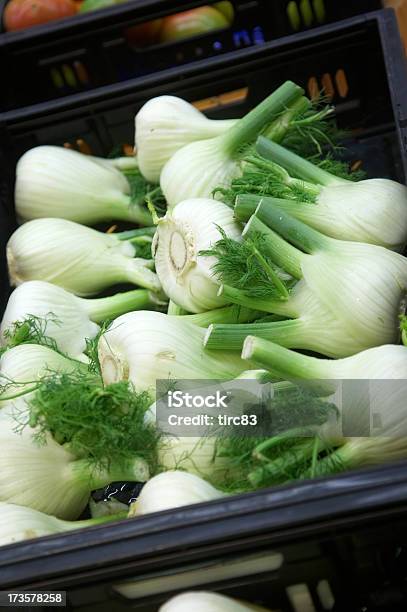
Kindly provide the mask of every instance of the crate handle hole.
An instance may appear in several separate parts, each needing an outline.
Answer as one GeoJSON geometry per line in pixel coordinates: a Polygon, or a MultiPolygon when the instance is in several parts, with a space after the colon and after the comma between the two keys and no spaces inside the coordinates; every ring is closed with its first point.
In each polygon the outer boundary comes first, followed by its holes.
{"type": "Polygon", "coordinates": [[[288,598],[295,612],[317,612],[309,589],[307,584],[303,583],[289,586],[286,590],[288,598]]]}
{"type": "Polygon", "coordinates": [[[291,0],[288,4],[286,9],[288,18],[291,26],[293,30],[298,31],[301,26],[301,18],[296,0],[291,0]]]}
{"type": "Polygon", "coordinates": [[[313,76],[308,79],[307,87],[309,96],[311,100],[315,100],[319,98],[320,96],[320,89],[317,78],[313,76]]]}
{"type": "Polygon", "coordinates": [[[349,92],[349,86],[345,71],[341,68],[342,69],[337,70],[335,77],[336,85],[339,96],[344,99],[348,96],[349,92]]]}
{"type": "Polygon", "coordinates": [[[322,24],[326,22],[326,15],[325,0],[313,0],[313,10],[318,23],[322,24]]]}
{"type": "Polygon", "coordinates": [[[335,603],[335,598],[328,580],[324,579],[319,581],[316,588],[319,599],[322,606],[324,610],[333,610],[335,603]]]}
{"type": "Polygon", "coordinates": [[[306,27],[310,27],[313,23],[314,21],[314,17],[312,8],[310,2],[310,0],[301,0],[300,7],[301,12],[304,23],[306,27]]]}
{"type": "Polygon", "coordinates": [[[322,88],[324,92],[326,97],[330,100],[334,99],[335,93],[335,88],[332,79],[331,75],[328,73],[324,73],[321,80],[322,86],[322,88]]]}

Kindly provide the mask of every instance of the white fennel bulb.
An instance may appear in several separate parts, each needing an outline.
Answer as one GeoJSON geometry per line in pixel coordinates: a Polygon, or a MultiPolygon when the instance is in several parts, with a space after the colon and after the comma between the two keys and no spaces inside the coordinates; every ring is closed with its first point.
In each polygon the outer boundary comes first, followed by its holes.
{"type": "Polygon", "coordinates": [[[140,311],[126,314],[113,321],[110,327],[100,338],[98,350],[103,379],[106,384],[123,380],[130,380],[137,391],[147,390],[155,394],[156,380],[181,379],[215,379],[230,380],[247,369],[247,365],[233,352],[206,352],[202,344],[205,330],[193,324],[183,321],[183,317],[175,317],[156,312],[140,311]]]}
{"type": "Polygon", "coordinates": [[[223,135],[215,138],[193,142],[177,151],[164,166],[160,179],[160,184],[170,209],[188,198],[210,198],[216,188],[227,188],[231,181],[242,173],[238,161],[231,156],[228,151],[222,148],[223,135]]]}
{"type": "Polygon", "coordinates": [[[92,299],[79,298],[60,287],[44,281],[28,281],[16,288],[11,294],[0,326],[1,340],[2,346],[7,345],[17,322],[21,322],[34,317],[43,321],[44,325],[44,334],[55,341],[59,350],[74,358],[82,358],[86,345],[86,339],[93,339],[99,331],[99,326],[95,321],[101,322],[106,319],[111,319],[127,311],[142,307],[156,307],[160,302],[146,290],[136,290],[104,298],[92,299]]]}
{"type": "Polygon", "coordinates": [[[161,441],[160,447],[158,451],[158,457],[159,465],[166,470],[172,470],[179,469],[198,476],[209,479],[214,482],[220,481],[230,470],[230,463],[227,457],[218,457],[217,442],[216,437],[196,437],[190,436],[186,437],[164,436],[161,441]]]}
{"type": "Polygon", "coordinates": [[[0,395],[0,400],[3,402],[14,395],[28,391],[34,388],[40,377],[51,371],[56,372],[69,372],[77,369],[83,365],[75,360],[67,358],[48,347],[35,344],[22,344],[5,351],[1,356],[0,361],[0,385],[4,386],[4,390],[0,395]]]}
{"type": "Polygon", "coordinates": [[[7,345],[7,332],[12,333],[14,323],[26,320],[32,315],[46,321],[45,335],[55,341],[59,350],[74,358],[81,358],[86,346],[86,338],[94,338],[99,331],[99,326],[90,319],[87,311],[81,303],[81,299],[52,284],[41,281],[30,281],[21,285],[13,291],[9,299],[0,327],[2,346],[7,345]]]}
{"type": "Polygon", "coordinates": [[[32,439],[37,430],[25,427],[21,433],[15,430],[17,425],[15,411],[21,414],[24,408],[19,401],[16,405],[12,404],[0,411],[0,501],[26,506],[68,520],[76,519],[86,507],[91,491],[104,486],[114,481],[131,480],[143,482],[148,479],[148,466],[144,460],[136,458],[125,465],[110,465],[109,469],[104,470],[95,467],[87,458],[83,459],[75,457],[69,450],[55,441],[50,435],[46,435],[45,444],[40,444],[32,439]]]}
{"type": "Polygon", "coordinates": [[[24,506],[8,503],[0,502],[0,546],[8,545],[18,543],[40,537],[62,533],[106,523],[121,518],[120,516],[112,516],[95,518],[78,521],[66,521],[24,506]]]}
{"type": "Polygon", "coordinates": [[[159,608],[159,612],[192,612],[200,612],[267,612],[266,608],[231,598],[215,593],[200,591],[191,591],[175,596],[159,608]]]}
{"type": "Polygon", "coordinates": [[[158,184],[162,169],[173,154],[185,145],[195,141],[214,137],[223,133],[234,124],[236,120],[210,120],[196,108],[186,101],[178,97],[165,95],[150,99],[138,112],[135,118],[135,141],[138,165],[141,172],[148,181],[158,184]]]}
{"type": "Polygon", "coordinates": [[[241,347],[246,335],[256,335],[290,348],[312,350],[331,357],[341,358],[379,345],[397,343],[399,339],[399,316],[402,311],[407,288],[407,259],[399,254],[379,246],[329,238],[275,208],[264,209],[261,203],[255,216],[251,217],[243,233],[245,237],[260,233],[266,238],[264,245],[276,264],[281,266],[299,280],[286,300],[246,298],[241,292],[225,291],[224,295],[246,306],[288,317],[292,320],[248,325],[213,325],[206,334],[205,347],[212,348],[235,349],[241,347]],[[285,241],[276,232],[286,237],[305,251],[305,253],[285,241]],[[270,230],[260,219],[276,231],[270,230]]]}
{"type": "Polygon", "coordinates": [[[24,221],[44,217],[59,217],[87,225],[91,225],[102,221],[121,220],[138,222],[144,224],[151,224],[151,217],[147,210],[137,203],[132,203],[129,183],[124,175],[112,164],[100,163],[91,157],[69,149],[53,146],[39,146],[28,151],[18,161],[16,173],[15,201],[17,216],[24,221]]]}
{"type": "Polygon", "coordinates": [[[120,502],[113,498],[104,499],[96,502],[92,496],[89,501],[89,511],[92,518],[97,518],[109,516],[116,515],[121,512],[125,512],[127,515],[128,509],[128,504],[120,502]]]}
{"type": "Polygon", "coordinates": [[[260,338],[248,336],[244,344],[242,357],[271,370],[283,378],[291,379],[297,384],[301,381],[315,381],[328,380],[332,395],[329,401],[334,401],[343,416],[334,426],[328,424],[320,430],[320,436],[338,440],[338,426],[340,426],[341,446],[326,457],[318,461],[312,472],[313,477],[325,475],[344,470],[377,465],[407,458],[407,416],[406,412],[407,372],[407,347],[396,345],[387,345],[373,348],[343,359],[335,360],[322,359],[301,354],[260,338]],[[359,381],[356,385],[349,385],[350,380],[359,381]]]}
{"type": "MultiPolygon", "coordinates": [[[[230,462],[227,457],[220,457],[218,451],[218,442],[216,436],[204,436],[200,437],[190,436],[181,436],[167,435],[164,433],[161,437],[157,452],[158,464],[162,470],[184,470],[189,473],[194,474],[203,478],[208,478],[212,482],[216,482],[224,477],[231,469],[230,462]]],[[[156,425],[156,404],[152,404],[146,414],[145,419],[147,423],[156,425]]]]}
{"type": "Polygon", "coordinates": [[[303,95],[303,90],[288,80],[247,115],[235,123],[232,127],[222,134],[213,138],[196,141],[186,145],[177,151],[163,167],[160,178],[160,185],[170,209],[180,202],[189,198],[211,197],[214,190],[218,188],[227,188],[233,179],[241,174],[240,161],[243,147],[253,142],[260,132],[303,95]]]}
{"type": "Polygon", "coordinates": [[[347,438],[345,443],[330,456],[321,461],[317,466],[315,476],[330,474],[334,470],[346,470],[376,466],[382,464],[404,460],[407,458],[407,438],[404,427],[403,432],[389,437],[384,436],[362,437],[351,437],[347,438]]]}
{"type": "Polygon", "coordinates": [[[76,294],[85,296],[94,294],[114,284],[129,282],[156,291],[160,291],[160,284],[157,277],[149,268],[151,262],[135,257],[136,249],[130,242],[121,240],[114,234],[106,234],[65,219],[44,218],[34,220],[20,226],[13,234],[7,243],[7,257],[10,281],[12,285],[18,285],[25,281],[36,280],[48,281],[76,294]]]}
{"type": "Polygon", "coordinates": [[[157,273],[165,292],[171,300],[189,312],[198,313],[214,309],[225,304],[225,300],[218,296],[219,284],[214,277],[212,269],[215,262],[214,257],[200,255],[200,251],[208,249],[220,239],[219,226],[223,229],[226,235],[236,240],[241,237],[241,230],[234,218],[232,210],[224,204],[212,199],[199,198],[182,201],[159,221],[153,244],[153,249],[157,273]]]}
{"type": "Polygon", "coordinates": [[[183,471],[176,470],[164,472],[153,477],[144,485],[136,502],[131,505],[129,513],[129,517],[195,504],[221,498],[226,495],[218,490],[210,484],[198,476],[183,471]]]}
{"type": "Polygon", "coordinates": [[[267,159],[280,165],[293,174],[298,180],[287,177],[288,187],[291,183],[313,196],[316,202],[304,202],[292,200],[269,200],[270,205],[279,207],[295,217],[329,236],[339,239],[370,243],[401,251],[407,242],[407,187],[393,180],[378,178],[362,180],[358,182],[349,181],[335,176],[266,138],[260,137],[257,146],[258,152],[267,159]]]}
{"type": "Polygon", "coordinates": [[[303,266],[304,280],[313,293],[331,313],[336,310],[336,320],[346,328],[348,338],[355,344],[350,350],[345,347],[347,338],[344,336],[344,350],[339,345],[337,350],[326,352],[334,356],[343,356],[372,347],[397,342],[399,337],[398,318],[407,286],[407,259],[381,247],[370,247],[361,243],[342,243],[350,246],[324,254],[320,253],[314,260],[307,260],[303,266]],[[329,277],[331,281],[324,292],[323,285],[329,277]],[[347,299],[343,293],[348,292],[347,299]]]}

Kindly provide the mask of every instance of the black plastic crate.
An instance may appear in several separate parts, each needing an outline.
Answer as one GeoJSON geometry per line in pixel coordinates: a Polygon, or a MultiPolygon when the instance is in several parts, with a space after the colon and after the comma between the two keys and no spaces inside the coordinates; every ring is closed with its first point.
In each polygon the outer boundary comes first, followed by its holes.
{"type": "Polygon", "coordinates": [[[130,26],[196,6],[210,4],[216,0],[198,1],[138,0],[114,7],[54,22],[45,26],[39,26],[20,32],[0,35],[0,71],[2,75],[2,92],[0,96],[0,112],[92,90],[102,86],[128,81],[130,79],[214,56],[218,56],[242,48],[260,45],[268,41],[380,8],[382,0],[361,0],[350,2],[336,0],[232,0],[235,11],[235,20],[230,28],[177,43],[156,45],[148,48],[136,48],[129,41],[128,30],[130,26]]]}
{"type": "Polygon", "coordinates": [[[407,486],[406,463],[399,465],[307,482],[185,508],[145,516],[134,520],[19,544],[0,549],[0,590],[24,589],[28,591],[44,589],[67,591],[70,609],[82,611],[123,612],[130,608],[143,612],[156,612],[160,604],[178,592],[191,589],[217,591],[287,612],[308,612],[328,610],[343,612],[405,612],[407,601],[406,581],[407,529],[407,486]],[[133,583],[137,599],[131,599],[117,587],[129,581],[133,583]],[[301,590],[301,603],[294,603],[289,595],[296,590],[301,590]],[[312,602],[306,606],[305,597],[312,602]]]}
{"type": "MultiPolygon", "coordinates": [[[[314,610],[404,612],[407,608],[407,463],[261,491],[257,493],[144,517],[136,520],[0,548],[0,589],[67,589],[71,610],[117,612],[133,607],[141,612],[155,612],[162,601],[183,588],[213,589],[285,611],[305,612],[314,610]],[[111,586],[127,579],[138,581],[138,601],[127,600],[111,586]],[[302,595],[312,602],[295,608],[291,596],[302,583],[302,595]],[[246,568],[253,555],[264,555],[254,573],[246,568]],[[228,576],[224,578],[218,564],[228,568],[228,576]]],[[[388,176],[405,182],[407,175],[407,87],[405,61],[393,11],[380,11],[252,48],[162,72],[93,92],[0,115],[0,203],[3,210],[3,244],[15,223],[12,193],[16,160],[29,148],[39,144],[60,144],[85,139],[94,154],[107,155],[117,143],[133,141],[133,114],[149,97],[166,93],[180,95],[191,101],[204,100],[211,118],[223,118],[241,115],[288,77],[309,89],[332,82],[332,101],[337,105],[339,125],[352,129],[350,158],[362,161],[370,176],[388,176]]],[[[3,255],[3,306],[8,294],[3,255]]]]}

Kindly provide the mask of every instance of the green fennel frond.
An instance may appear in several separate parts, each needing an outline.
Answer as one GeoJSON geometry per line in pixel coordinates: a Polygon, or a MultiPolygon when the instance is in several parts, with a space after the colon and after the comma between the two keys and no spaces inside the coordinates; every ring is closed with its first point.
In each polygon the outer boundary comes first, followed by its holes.
{"type": "Polygon", "coordinates": [[[145,414],[152,402],[148,392],[136,393],[131,383],[123,381],[105,386],[96,378],[80,372],[72,373],[53,373],[42,378],[34,395],[27,401],[29,412],[29,425],[37,429],[33,436],[36,443],[45,445],[47,436],[51,434],[55,441],[66,446],[78,458],[88,459],[93,465],[108,469],[111,463],[124,463],[136,455],[145,459],[151,467],[156,467],[156,455],[160,434],[153,425],[145,423],[145,414]]]}
{"type": "MultiPolygon", "coordinates": [[[[308,189],[306,183],[294,177],[295,181],[291,181],[288,173],[277,165],[264,159],[256,153],[244,157],[242,175],[234,179],[229,188],[218,188],[214,190],[213,195],[218,197],[227,204],[233,207],[237,195],[248,194],[295,200],[306,203],[315,203],[317,199],[316,193],[308,189]]],[[[366,178],[366,173],[360,169],[352,171],[349,163],[335,159],[331,154],[324,157],[314,153],[308,160],[335,176],[356,182],[366,178]]]]}
{"type": "Polygon", "coordinates": [[[217,226],[222,238],[208,250],[201,251],[199,255],[208,256],[214,256],[217,260],[212,269],[218,278],[220,283],[245,291],[249,297],[280,297],[283,291],[288,295],[293,282],[285,273],[278,269],[264,253],[264,244],[265,238],[260,234],[254,235],[252,239],[242,242],[238,242],[228,237],[222,228],[217,226]]]}
{"type": "Polygon", "coordinates": [[[314,203],[316,200],[315,190],[311,191],[307,188],[307,184],[300,180],[292,181],[290,175],[281,167],[270,161],[266,160],[256,153],[255,154],[245,157],[242,175],[232,181],[231,186],[226,194],[220,194],[234,204],[236,196],[247,193],[286,199],[293,199],[304,202],[314,203]]]}
{"type": "Polygon", "coordinates": [[[324,170],[340,178],[342,178],[356,182],[366,179],[367,175],[365,171],[360,168],[353,170],[350,163],[336,159],[330,154],[322,158],[320,155],[316,155],[309,158],[310,161],[324,170]]]}
{"type": "MultiPolygon", "coordinates": [[[[38,384],[38,380],[34,380],[18,381],[13,380],[1,373],[0,378],[0,399],[2,402],[16,399],[25,395],[33,391],[37,388],[38,384]]],[[[1,403],[0,405],[0,411],[1,409],[1,403]]]]}
{"type": "Polygon", "coordinates": [[[166,211],[167,207],[166,201],[160,187],[147,181],[141,173],[139,168],[122,171],[130,186],[130,198],[132,204],[147,205],[148,202],[151,202],[158,213],[164,215],[166,211]]]}
{"type": "Polygon", "coordinates": [[[401,340],[404,345],[407,346],[407,315],[400,315],[400,322],[401,340]]]}
{"type": "Polygon", "coordinates": [[[62,351],[60,351],[55,340],[46,334],[48,323],[52,322],[57,325],[61,324],[57,317],[51,311],[44,318],[29,314],[24,319],[13,322],[12,326],[4,331],[4,336],[6,340],[6,346],[0,349],[0,356],[7,350],[23,344],[38,344],[49,348],[67,357],[62,351]]]}
{"type": "Polygon", "coordinates": [[[138,236],[131,240],[132,245],[135,247],[136,251],[135,255],[139,258],[146,259],[152,259],[152,240],[151,236],[138,236]]]}
{"type": "Polygon", "coordinates": [[[96,336],[92,339],[86,338],[86,346],[85,353],[89,359],[89,363],[87,365],[89,373],[95,374],[101,377],[102,375],[101,367],[98,355],[98,347],[99,341],[102,335],[110,328],[112,321],[110,320],[105,320],[101,325],[99,330],[96,336]]]}
{"type": "MultiPolygon", "coordinates": [[[[314,464],[330,450],[330,444],[322,442],[318,436],[318,429],[333,416],[338,414],[336,406],[319,398],[309,391],[295,386],[277,393],[258,415],[260,427],[256,429],[256,437],[233,436],[223,439],[219,455],[228,458],[232,465],[231,470],[232,477],[223,483],[223,488],[228,491],[248,491],[296,480],[316,468],[314,464]]],[[[253,414],[253,408],[248,411],[253,414]]]]}
{"type": "Polygon", "coordinates": [[[307,159],[313,155],[317,154],[321,155],[326,149],[334,151],[340,149],[340,142],[348,135],[345,131],[338,128],[334,116],[334,108],[326,104],[329,99],[321,95],[318,99],[313,100],[310,108],[299,115],[291,122],[288,130],[281,143],[285,147],[291,150],[297,154],[307,159]]]}

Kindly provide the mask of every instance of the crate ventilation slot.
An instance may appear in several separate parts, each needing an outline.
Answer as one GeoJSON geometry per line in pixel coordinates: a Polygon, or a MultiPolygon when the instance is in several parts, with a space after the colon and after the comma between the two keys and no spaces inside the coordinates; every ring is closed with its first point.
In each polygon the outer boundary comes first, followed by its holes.
{"type": "Polygon", "coordinates": [[[327,96],[329,100],[333,100],[336,97],[343,99],[347,98],[349,91],[348,81],[344,69],[340,68],[334,73],[324,73],[321,77],[311,76],[308,80],[307,85],[308,95],[313,99],[318,98],[322,91],[326,97],[327,96]]]}
{"type": "Polygon", "coordinates": [[[60,91],[68,89],[82,89],[88,86],[90,83],[88,72],[83,62],[79,61],[75,61],[71,63],[65,63],[56,67],[51,68],[50,75],[54,88],[60,91]]]}
{"type": "Polygon", "coordinates": [[[254,555],[248,555],[233,559],[215,560],[203,565],[199,565],[165,571],[157,572],[149,576],[138,575],[121,583],[112,585],[113,591],[128,599],[140,599],[144,597],[194,588],[203,588],[211,583],[258,575],[279,570],[283,564],[284,558],[280,552],[268,552],[254,555]]]}
{"type": "Polygon", "coordinates": [[[214,96],[193,102],[193,104],[196,108],[202,112],[213,110],[220,107],[224,108],[233,105],[243,103],[246,99],[248,95],[248,88],[246,87],[244,88],[238,89],[214,96]]]}
{"type": "Polygon", "coordinates": [[[291,0],[287,6],[287,16],[292,29],[295,31],[325,23],[326,19],[326,13],[325,4],[326,0],[291,0]]]}
{"type": "Polygon", "coordinates": [[[288,598],[292,607],[295,612],[317,612],[314,604],[312,598],[310,591],[307,584],[303,583],[289,586],[286,590],[288,598]]]}
{"type": "Polygon", "coordinates": [[[327,580],[324,579],[319,581],[316,589],[319,599],[324,610],[332,610],[335,605],[335,598],[332,591],[330,584],[327,580]]]}

